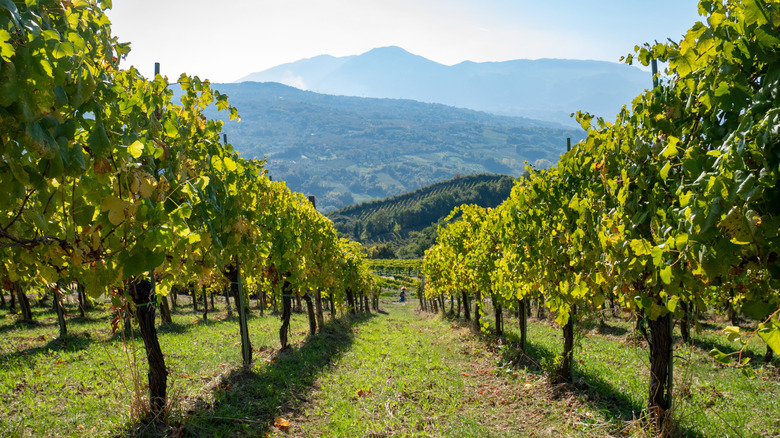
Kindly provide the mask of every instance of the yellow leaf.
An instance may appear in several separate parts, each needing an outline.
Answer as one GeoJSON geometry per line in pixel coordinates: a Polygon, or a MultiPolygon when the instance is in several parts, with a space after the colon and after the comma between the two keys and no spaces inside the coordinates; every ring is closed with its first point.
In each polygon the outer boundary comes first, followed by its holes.
{"type": "Polygon", "coordinates": [[[643,239],[635,239],[630,242],[631,249],[632,248],[637,256],[639,256],[651,254],[651,246],[649,242],[643,239]]]}
{"type": "Polygon", "coordinates": [[[129,152],[133,158],[138,158],[142,155],[144,148],[144,144],[137,140],[127,147],[129,152]]]}
{"type": "Polygon", "coordinates": [[[668,136],[668,145],[664,149],[661,154],[663,158],[668,158],[677,155],[678,151],[677,146],[679,142],[678,138],[672,136],[668,136]]]}
{"type": "Polygon", "coordinates": [[[153,193],[155,186],[156,185],[151,184],[149,180],[147,178],[143,177],[140,180],[140,192],[143,197],[150,198],[153,193]]]}
{"type": "Polygon", "coordinates": [[[112,195],[108,195],[101,204],[101,211],[108,211],[108,218],[112,225],[120,225],[128,215],[132,215],[134,212],[134,207],[131,203],[118,198],[112,195]]]}
{"type": "Polygon", "coordinates": [[[233,160],[229,157],[225,157],[223,161],[224,161],[225,168],[230,172],[234,172],[237,168],[235,161],[233,160]]]}

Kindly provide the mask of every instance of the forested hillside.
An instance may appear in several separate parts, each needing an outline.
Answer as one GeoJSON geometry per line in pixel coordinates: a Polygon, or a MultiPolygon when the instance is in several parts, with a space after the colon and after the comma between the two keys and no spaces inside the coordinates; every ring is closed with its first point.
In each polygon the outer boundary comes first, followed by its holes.
{"type": "Polygon", "coordinates": [[[230,141],[244,157],[268,158],[267,169],[274,180],[285,181],[292,190],[316,196],[319,211],[329,211],[348,205],[407,192],[460,174],[497,173],[519,176],[524,170],[525,162],[541,167],[550,167],[565,150],[567,136],[576,142],[583,138],[583,131],[523,118],[497,116],[485,113],[405,100],[377,99],[322,95],[272,83],[215,84],[221,92],[228,93],[241,116],[241,123],[226,120],[224,129],[230,141]]]}
{"type": "Polygon", "coordinates": [[[369,255],[376,257],[392,257],[413,258],[422,257],[424,250],[431,246],[436,236],[437,225],[445,219],[455,207],[464,204],[474,204],[484,207],[495,207],[508,198],[514,181],[512,177],[503,175],[482,174],[464,176],[441,182],[407,193],[380,200],[348,206],[328,214],[340,234],[362,243],[369,248],[369,255]]]}

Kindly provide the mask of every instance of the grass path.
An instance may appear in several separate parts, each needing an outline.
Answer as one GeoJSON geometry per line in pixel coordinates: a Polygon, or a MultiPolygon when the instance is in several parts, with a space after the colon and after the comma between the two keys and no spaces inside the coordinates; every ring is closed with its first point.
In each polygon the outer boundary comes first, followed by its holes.
{"type": "MultiPolygon", "coordinates": [[[[288,433],[294,436],[361,437],[417,436],[478,437],[557,436],[575,434],[575,426],[582,428],[580,417],[588,418],[581,404],[572,396],[550,397],[550,389],[540,376],[501,366],[499,352],[473,336],[469,328],[416,312],[413,305],[390,303],[384,306],[389,314],[367,319],[353,329],[355,337],[352,347],[328,366],[314,385],[308,399],[288,412],[290,424],[288,433]]],[[[273,436],[283,436],[282,431],[275,431],[273,436]]]]}

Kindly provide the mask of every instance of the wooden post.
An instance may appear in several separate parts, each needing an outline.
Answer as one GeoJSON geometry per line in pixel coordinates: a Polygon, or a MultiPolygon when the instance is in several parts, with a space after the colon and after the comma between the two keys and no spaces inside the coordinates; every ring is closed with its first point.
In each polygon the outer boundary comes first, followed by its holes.
{"type": "Polygon", "coordinates": [[[232,309],[230,301],[230,289],[231,287],[229,283],[226,287],[225,292],[226,309],[227,315],[228,318],[232,317],[232,309]]]}
{"type": "Polygon", "coordinates": [[[208,320],[208,303],[205,283],[201,288],[202,293],[203,297],[203,320],[206,321],[208,320]]]}
{"type": "Polygon", "coordinates": [[[655,88],[658,86],[658,82],[657,73],[658,75],[657,61],[656,59],[652,59],[651,61],[652,77],[653,84],[653,88],[655,88]]]}
{"type": "Polygon", "coordinates": [[[252,360],[252,350],[249,336],[247,323],[246,319],[247,315],[246,305],[240,271],[240,263],[238,257],[236,257],[233,268],[235,271],[231,273],[233,274],[231,279],[234,298],[238,298],[237,303],[237,312],[239,317],[240,331],[242,342],[242,347],[243,365],[246,367],[250,367],[252,360]]]}
{"type": "Polygon", "coordinates": [[[59,330],[59,338],[64,339],[67,335],[67,326],[65,318],[65,311],[63,301],[62,302],[63,296],[60,285],[59,281],[54,287],[53,292],[54,306],[56,310],[58,318],[59,330]]]}
{"type": "Polygon", "coordinates": [[[569,137],[567,137],[567,152],[571,151],[571,138],[569,137]]]}

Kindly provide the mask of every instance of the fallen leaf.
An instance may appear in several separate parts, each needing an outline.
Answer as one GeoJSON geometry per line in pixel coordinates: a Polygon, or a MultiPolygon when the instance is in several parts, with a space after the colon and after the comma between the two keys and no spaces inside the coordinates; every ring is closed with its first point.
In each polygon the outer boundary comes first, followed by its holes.
{"type": "Polygon", "coordinates": [[[471,376],[467,373],[462,373],[461,372],[462,376],[467,377],[471,376]]]}
{"type": "Polygon", "coordinates": [[[185,430],[184,425],[177,423],[178,424],[174,425],[170,433],[170,438],[180,438],[184,436],[185,430]]]}
{"type": "Polygon", "coordinates": [[[290,422],[280,417],[276,417],[274,422],[274,426],[281,430],[281,431],[286,432],[290,425],[290,422]]]}

